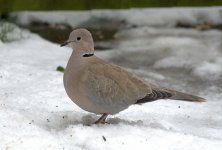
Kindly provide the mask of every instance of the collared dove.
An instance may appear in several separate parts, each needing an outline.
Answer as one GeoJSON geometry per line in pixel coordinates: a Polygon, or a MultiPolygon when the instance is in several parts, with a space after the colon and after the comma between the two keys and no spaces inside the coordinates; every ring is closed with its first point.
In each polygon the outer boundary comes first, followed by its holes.
{"type": "Polygon", "coordinates": [[[111,64],[99,58],[94,55],[94,44],[93,39],[91,33],[87,30],[82,28],[74,30],[70,33],[69,39],[64,43],[61,46],[69,45],[73,50],[64,73],[64,79],[63,77],[64,85],[65,89],[70,99],[81,108],[86,111],[103,115],[94,123],[105,123],[106,117],[110,114],[115,114],[126,109],[131,105],[136,104],[140,104],[153,101],[160,99],[167,99],[180,100],[194,102],[203,102],[206,100],[200,97],[180,92],[153,84],[129,72],[123,68],[113,64],[111,64]]]}

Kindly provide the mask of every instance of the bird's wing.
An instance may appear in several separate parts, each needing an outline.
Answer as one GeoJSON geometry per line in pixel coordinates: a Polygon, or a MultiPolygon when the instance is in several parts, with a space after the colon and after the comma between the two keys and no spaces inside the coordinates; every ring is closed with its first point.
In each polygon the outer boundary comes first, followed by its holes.
{"type": "Polygon", "coordinates": [[[153,90],[152,91],[151,93],[146,95],[144,98],[137,100],[136,104],[147,103],[145,102],[150,102],[160,99],[166,99],[170,98],[175,95],[176,92],[172,90],[167,89],[159,87],[160,88],[155,87],[151,89],[153,90]]]}
{"type": "Polygon", "coordinates": [[[151,87],[143,80],[139,78],[118,66],[110,64],[104,62],[100,62],[98,63],[94,63],[88,68],[87,72],[87,76],[84,82],[87,95],[89,99],[90,99],[99,105],[108,105],[113,106],[111,105],[128,106],[137,102],[136,101],[143,98],[147,95],[151,93],[152,91],[151,87]]]}

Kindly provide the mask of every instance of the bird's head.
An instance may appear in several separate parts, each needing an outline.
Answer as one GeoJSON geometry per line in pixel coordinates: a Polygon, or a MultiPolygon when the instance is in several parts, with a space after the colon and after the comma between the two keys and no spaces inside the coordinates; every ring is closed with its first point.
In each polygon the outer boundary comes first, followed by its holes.
{"type": "Polygon", "coordinates": [[[86,29],[80,28],[81,29],[76,29],[71,32],[67,41],[62,44],[61,45],[61,46],[65,46],[67,45],[71,47],[76,53],[80,54],[84,57],[89,57],[93,55],[94,53],[94,44],[92,36],[90,32],[86,29]]]}

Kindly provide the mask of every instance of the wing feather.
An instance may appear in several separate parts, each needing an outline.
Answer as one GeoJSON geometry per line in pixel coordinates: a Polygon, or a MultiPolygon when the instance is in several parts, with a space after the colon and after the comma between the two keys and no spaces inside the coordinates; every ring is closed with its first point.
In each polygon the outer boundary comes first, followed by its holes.
{"type": "Polygon", "coordinates": [[[91,65],[87,71],[87,76],[85,81],[85,85],[86,91],[88,98],[98,105],[105,107],[106,106],[112,107],[116,107],[116,109],[121,109],[127,107],[132,104],[136,103],[137,100],[142,98],[151,93],[151,89],[149,85],[143,80],[139,78],[125,70],[115,65],[103,63],[99,62],[101,63],[97,63],[91,64],[91,65]]]}
{"type": "Polygon", "coordinates": [[[175,95],[175,92],[171,90],[160,88],[158,89],[153,89],[151,94],[146,95],[144,98],[137,100],[138,101],[134,104],[139,104],[143,103],[150,102],[160,99],[166,99],[171,97],[175,95]]]}

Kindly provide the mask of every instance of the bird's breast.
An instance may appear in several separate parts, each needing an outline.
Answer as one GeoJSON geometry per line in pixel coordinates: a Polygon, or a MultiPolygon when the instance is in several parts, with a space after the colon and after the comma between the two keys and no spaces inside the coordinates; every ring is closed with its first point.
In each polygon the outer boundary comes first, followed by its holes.
{"type": "Polygon", "coordinates": [[[64,81],[64,86],[67,94],[72,101],[81,108],[87,111],[100,114],[100,113],[104,113],[102,109],[101,111],[101,108],[97,108],[92,102],[86,95],[86,85],[84,84],[87,79],[87,73],[81,73],[81,71],[75,72],[73,72],[69,70],[68,70],[66,71],[65,71],[63,79],[64,81]]]}

